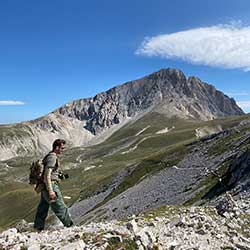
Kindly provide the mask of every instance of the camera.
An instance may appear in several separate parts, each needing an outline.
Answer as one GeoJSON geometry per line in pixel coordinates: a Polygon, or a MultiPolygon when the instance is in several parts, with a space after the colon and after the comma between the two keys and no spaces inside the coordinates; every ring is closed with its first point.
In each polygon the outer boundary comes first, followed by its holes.
{"type": "Polygon", "coordinates": [[[66,173],[65,175],[63,172],[59,172],[58,177],[60,180],[67,179],[69,178],[69,175],[66,173]]]}

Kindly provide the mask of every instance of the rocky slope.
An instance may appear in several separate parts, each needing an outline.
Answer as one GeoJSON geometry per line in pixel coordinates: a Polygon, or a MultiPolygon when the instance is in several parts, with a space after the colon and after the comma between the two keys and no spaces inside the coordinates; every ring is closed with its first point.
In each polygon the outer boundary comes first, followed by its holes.
{"type": "Polygon", "coordinates": [[[71,102],[63,106],[44,117],[35,120],[13,125],[0,125],[1,136],[0,145],[0,160],[4,160],[21,155],[29,155],[46,151],[55,138],[62,137],[66,139],[71,146],[76,146],[94,144],[102,141],[108,137],[115,131],[132,119],[137,119],[150,111],[155,111],[166,115],[169,117],[176,116],[184,118],[191,118],[205,120],[209,120],[220,117],[243,114],[243,112],[236,104],[234,100],[226,96],[211,85],[204,83],[196,77],[191,77],[187,79],[183,73],[179,70],[173,69],[163,69],[150,75],[137,80],[126,83],[99,94],[92,98],[83,99],[71,102]]]}
{"type": "Polygon", "coordinates": [[[85,197],[80,201],[75,203],[71,208],[71,212],[77,222],[82,222],[118,219],[125,218],[134,214],[166,204],[192,204],[196,202],[201,205],[230,190],[237,190],[237,193],[250,192],[250,177],[249,150],[250,140],[248,120],[242,122],[238,125],[195,141],[184,146],[175,148],[169,152],[163,152],[137,165],[131,165],[126,174],[121,173],[115,177],[110,185],[106,185],[101,189],[97,190],[89,197],[85,197]],[[142,175],[135,177],[140,170],[140,165],[144,168],[150,167],[159,171],[142,175]],[[128,185],[133,180],[134,185],[128,185]]]}
{"type": "Polygon", "coordinates": [[[91,223],[86,225],[63,229],[61,226],[53,227],[38,234],[29,228],[33,225],[23,222],[18,224],[16,228],[12,228],[0,234],[0,249],[65,249],[86,250],[91,249],[95,250],[128,249],[137,249],[142,250],[146,249],[169,250],[184,250],[191,249],[204,250],[233,249],[250,250],[250,242],[249,238],[250,234],[250,213],[249,209],[250,197],[245,197],[227,209],[222,215],[218,214],[217,210],[211,207],[189,207],[189,208],[170,206],[160,208],[146,212],[137,216],[132,216],[128,221],[114,221],[98,223],[91,223]]]}

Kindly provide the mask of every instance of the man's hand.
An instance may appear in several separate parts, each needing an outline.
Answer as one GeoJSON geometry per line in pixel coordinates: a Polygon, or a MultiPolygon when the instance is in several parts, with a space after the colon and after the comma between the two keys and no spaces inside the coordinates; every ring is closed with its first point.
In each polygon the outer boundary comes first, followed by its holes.
{"type": "Polygon", "coordinates": [[[49,199],[52,200],[56,200],[56,193],[53,191],[49,191],[49,199]]]}

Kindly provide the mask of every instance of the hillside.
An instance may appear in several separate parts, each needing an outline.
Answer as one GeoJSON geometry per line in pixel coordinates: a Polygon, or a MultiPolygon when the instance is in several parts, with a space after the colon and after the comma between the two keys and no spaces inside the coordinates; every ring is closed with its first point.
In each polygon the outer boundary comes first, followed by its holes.
{"type": "MultiPolygon", "coordinates": [[[[151,208],[166,204],[191,204],[201,200],[218,181],[218,176],[212,175],[211,170],[218,170],[222,175],[229,168],[232,160],[247,150],[248,145],[247,136],[249,116],[232,117],[209,121],[183,120],[176,118],[170,119],[157,113],[151,113],[134,122],[129,123],[104,142],[95,146],[72,148],[65,151],[61,158],[64,171],[70,174],[70,178],[62,183],[63,194],[72,198],[66,201],[69,205],[74,203],[70,211],[78,223],[94,220],[120,218],[151,208]],[[197,131],[202,131],[208,133],[208,140],[197,138],[197,131]],[[214,134],[209,137],[209,131],[214,134]],[[241,141],[246,142],[238,145],[241,141]],[[141,187],[140,192],[136,191],[141,187]],[[126,197],[131,197],[128,201],[126,197]],[[178,181],[181,177],[182,181],[178,181]]],[[[28,179],[28,167],[33,158],[21,157],[1,162],[1,181],[0,185],[1,193],[0,197],[1,207],[1,227],[6,227],[16,224],[21,218],[32,221],[38,198],[32,189],[27,183],[28,179]]],[[[202,203],[206,203],[205,199],[202,203]]]]}

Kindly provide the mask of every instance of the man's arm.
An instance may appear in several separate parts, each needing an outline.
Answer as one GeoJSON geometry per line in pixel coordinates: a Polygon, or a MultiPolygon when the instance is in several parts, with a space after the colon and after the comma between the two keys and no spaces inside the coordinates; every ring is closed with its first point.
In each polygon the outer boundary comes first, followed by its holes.
{"type": "Polygon", "coordinates": [[[44,179],[46,186],[48,192],[53,191],[51,179],[52,168],[46,168],[44,177],[45,177],[44,179]]]}
{"type": "Polygon", "coordinates": [[[56,198],[56,195],[54,191],[53,190],[51,179],[51,174],[53,169],[54,169],[56,162],[56,157],[52,155],[50,155],[46,158],[45,167],[44,179],[46,186],[46,188],[49,193],[49,198],[53,200],[54,199],[56,198]]]}
{"type": "Polygon", "coordinates": [[[49,193],[49,197],[52,201],[53,200],[56,198],[56,195],[54,191],[53,190],[51,179],[52,168],[46,168],[45,173],[45,178],[44,178],[47,190],[49,193]]]}

